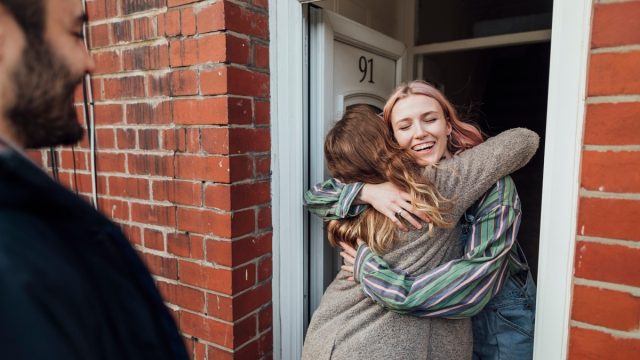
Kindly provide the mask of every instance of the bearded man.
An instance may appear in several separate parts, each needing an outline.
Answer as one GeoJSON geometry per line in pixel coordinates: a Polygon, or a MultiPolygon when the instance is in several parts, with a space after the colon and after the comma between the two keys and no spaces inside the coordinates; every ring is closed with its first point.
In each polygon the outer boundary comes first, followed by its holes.
{"type": "Polygon", "coordinates": [[[24,156],[22,149],[74,144],[82,138],[83,130],[77,119],[73,104],[74,90],[94,64],[84,45],[82,28],[85,20],[80,0],[0,0],[0,357],[8,359],[186,359],[187,355],[176,325],[164,304],[149,273],[118,227],[74,194],[60,186],[24,156]]]}

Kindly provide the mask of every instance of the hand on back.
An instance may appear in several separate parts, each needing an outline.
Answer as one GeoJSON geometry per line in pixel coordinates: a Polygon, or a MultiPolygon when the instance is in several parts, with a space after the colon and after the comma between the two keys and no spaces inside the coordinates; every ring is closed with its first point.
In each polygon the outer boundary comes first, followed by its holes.
{"type": "Polygon", "coordinates": [[[428,223],[428,218],[426,214],[413,208],[411,202],[411,196],[390,182],[386,182],[379,184],[365,184],[359,195],[359,200],[364,203],[370,204],[374,209],[391,219],[402,231],[408,231],[407,226],[399,219],[402,218],[416,229],[421,229],[422,226],[415,217],[419,218],[428,223]]]}

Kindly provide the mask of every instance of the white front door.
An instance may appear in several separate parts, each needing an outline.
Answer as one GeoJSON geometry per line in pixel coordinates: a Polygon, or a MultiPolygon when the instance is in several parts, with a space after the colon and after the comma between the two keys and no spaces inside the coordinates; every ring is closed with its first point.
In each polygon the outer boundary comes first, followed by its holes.
{"type": "MultiPolygon", "coordinates": [[[[366,104],[382,110],[387,97],[400,81],[405,45],[400,42],[353,21],[326,10],[313,7],[310,9],[309,58],[309,157],[308,164],[310,185],[320,182],[330,177],[325,165],[323,149],[325,135],[335,122],[340,119],[346,109],[357,104],[366,104]]],[[[329,246],[324,233],[322,220],[312,215],[309,220],[308,273],[308,320],[319,304],[321,296],[336,274],[341,260],[329,246]]]]}

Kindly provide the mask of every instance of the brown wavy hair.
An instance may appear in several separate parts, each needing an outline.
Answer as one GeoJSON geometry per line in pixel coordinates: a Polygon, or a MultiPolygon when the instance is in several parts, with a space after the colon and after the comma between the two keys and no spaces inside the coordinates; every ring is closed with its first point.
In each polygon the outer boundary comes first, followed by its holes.
{"type": "MultiPolygon", "coordinates": [[[[412,156],[408,154],[394,142],[386,124],[368,106],[357,106],[346,111],[342,119],[326,135],[324,150],[328,168],[332,176],[346,183],[361,182],[371,184],[390,182],[411,195],[412,205],[415,209],[426,212],[430,220],[428,227],[430,233],[434,226],[449,227],[453,224],[443,217],[443,212],[450,208],[450,202],[440,195],[434,186],[420,175],[423,169],[417,164],[412,156]]],[[[376,253],[382,254],[388,251],[395,238],[396,225],[388,218],[369,206],[359,217],[329,221],[327,225],[329,243],[334,247],[341,241],[354,245],[359,237],[376,253]]]]}

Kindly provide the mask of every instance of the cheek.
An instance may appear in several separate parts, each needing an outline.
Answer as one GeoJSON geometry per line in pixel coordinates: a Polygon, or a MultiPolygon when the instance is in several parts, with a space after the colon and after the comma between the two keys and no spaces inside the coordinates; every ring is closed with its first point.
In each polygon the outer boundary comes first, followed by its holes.
{"type": "Polygon", "coordinates": [[[406,149],[410,146],[411,136],[410,136],[405,132],[394,131],[394,136],[398,144],[401,148],[406,149]]]}

